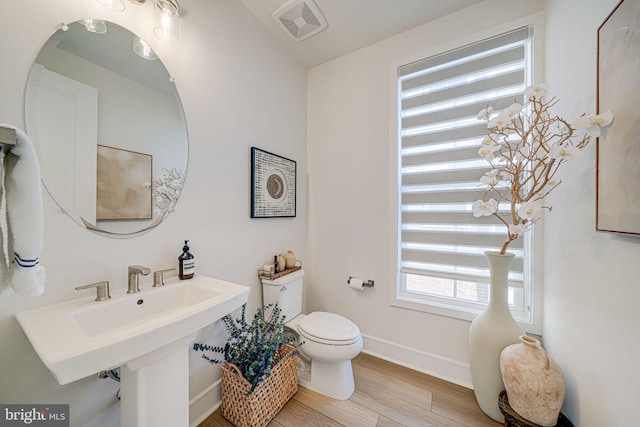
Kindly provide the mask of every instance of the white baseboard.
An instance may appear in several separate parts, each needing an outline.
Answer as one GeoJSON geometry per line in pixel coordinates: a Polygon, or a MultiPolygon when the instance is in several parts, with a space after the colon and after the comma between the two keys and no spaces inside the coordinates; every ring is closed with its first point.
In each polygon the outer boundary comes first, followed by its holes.
{"type": "Polygon", "coordinates": [[[377,338],[369,335],[363,334],[363,352],[388,361],[432,376],[467,388],[472,389],[472,385],[471,374],[469,365],[455,360],[432,354],[377,338]]]}
{"type": "Polygon", "coordinates": [[[190,423],[190,427],[196,427],[201,423],[220,407],[221,403],[221,380],[218,380],[206,388],[201,392],[190,400],[189,405],[190,423]]]}

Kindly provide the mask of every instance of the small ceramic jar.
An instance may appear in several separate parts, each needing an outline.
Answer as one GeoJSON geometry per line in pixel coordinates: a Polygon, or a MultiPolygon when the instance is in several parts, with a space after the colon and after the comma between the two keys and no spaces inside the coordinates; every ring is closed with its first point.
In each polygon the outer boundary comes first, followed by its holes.
{"type": "Polygon", "coordinates": [[[296,257],[292,250],[288,250],[288,253],[285,255],[284,256],[286,263],[286,268],[292,268],[295,266],[296,262],[296,257]]]}

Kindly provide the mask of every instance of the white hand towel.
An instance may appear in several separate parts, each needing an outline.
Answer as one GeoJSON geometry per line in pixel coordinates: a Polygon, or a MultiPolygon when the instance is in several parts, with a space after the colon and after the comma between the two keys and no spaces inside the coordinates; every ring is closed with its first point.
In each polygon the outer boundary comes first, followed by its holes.
{"type": "MultiPolygon", "coordinates": [[[[4,158],[4,182],[7,214],[9,259],[9,282],[16,293],[26,297],[38,297],[44,292],[45,276],[45,268],[39,264],[39,256],[42,249],[43,235],[43,220],[42,197],[40,171],[35,151],[29,138],[22,130],[16,128],[16,144],[4,158]]],[[[1,125],[7,127],[13,126],[1,125]]]]}

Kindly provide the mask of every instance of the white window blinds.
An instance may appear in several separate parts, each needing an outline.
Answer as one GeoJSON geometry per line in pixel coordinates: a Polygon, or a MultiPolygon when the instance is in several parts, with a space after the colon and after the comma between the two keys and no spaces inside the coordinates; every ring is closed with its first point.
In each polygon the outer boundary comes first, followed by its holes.
{"type": "MultiPolygon", "coordinates": [[[[531,28],[527,27],[448,52],[399,67],[398,74],[400,113],[399,121],[400,179],[399,233],[400,237],[400,272],[405,275],[430,277],[437,279],[431,284],[437,288],[442,285],[441,278],[464,283],[487,282],[489,273],[484,251],[498,250],[506,237],[506,227],[493,216],[474,218],[472,214],[472,203],[480,197],[485,188],[478,180],[490,167],[489,163],[476,154],[487,131],[486,123],[477,119],[478,112],[491,104],[497,112],[516,101],[524,104],[523,93],[526,85],[530,84],[530,52],[531,28]]],[[[524,239],[520,238],[510,244],[509,251],[516,254],[510,273],[511,286],[521,287],[525,276],[524,239]]]]}

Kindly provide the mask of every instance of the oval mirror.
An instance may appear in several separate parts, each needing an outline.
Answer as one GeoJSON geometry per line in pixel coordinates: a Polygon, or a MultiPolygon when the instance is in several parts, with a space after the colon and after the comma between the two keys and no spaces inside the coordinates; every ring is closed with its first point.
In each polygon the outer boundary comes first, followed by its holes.
{"type": "Polygon", "coordinates": [[[25,98],[25,112],[26,130],[35,147],[40,164],[43,183],[55,201],[68,216],[83,227],[112,236],[129,236],[149,230],[159,224],[174,208],[182,189],[188,161],[188,142],[187,129],[180,99],[171,77],[162,63],[145,43],[128,30],[114,23],[87,19],[70,24],[57,31],[44,45],[30,71],[25,98]]]}

